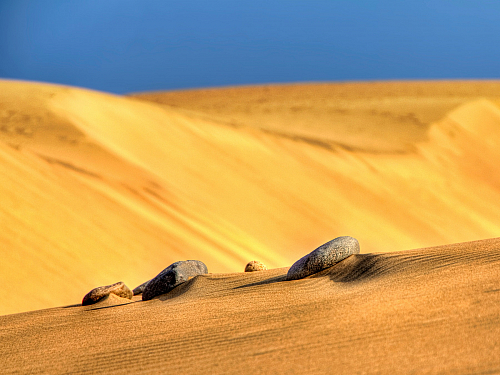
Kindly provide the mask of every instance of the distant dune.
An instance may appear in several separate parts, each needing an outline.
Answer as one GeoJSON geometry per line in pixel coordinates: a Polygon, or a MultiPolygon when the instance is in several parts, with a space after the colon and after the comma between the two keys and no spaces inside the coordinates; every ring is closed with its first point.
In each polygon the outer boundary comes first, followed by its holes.
{"type": "MultiPolygon", "coordinates": [[[[140,94],[123,97],[81,89],[30,82],[0,81],[0,243],[2,254],[0,281],[7,291],[1,298],[0,315],[77,303],[90,289],[122,280],[132,288],[150,278],[176,260],[201,259],[211,272],[242,272],[247,261],[258,259],[271,268],[285,267],[323,243],[342,234],[358,238],[363,253],[400,251],[500,236],[500,82],[457,82],[318,84],[251,87],[140,94]]],[[[24,319],[71,318],[77,309],[60,309],[2,318],[0,325],[24,319]]],[[[419,299],[411,306],[404,302],[392,312],[410,314],[419,299]]],[[[129,308],[124,306],[98,312],[103,319],[112,318],[114,310],[129,308]]],[[[229,280],[234,276],[213,275],[196,282],[212,283],[210,278],[229,280]]],[[[259,334],[258,320],[244,332],[250,336],[259,334]]],[[[114,327],[120,332],[133,328],[138,316],[130,316],[129,327],[114,327]]],[[[235,286],[247,284],[243,276],[235,274],[235,286]]],[[[301,306],[295,305],[292,320],[302,315],[301,306]]],[[[279,345],[261,349],[269,357],[279,345]]],[[[281,270],[270,270],[265,274],[280,278],[281,270]]],[[[328,277],[314,281],[329,285],[328,277]]],[[[350,327],[366,327],[351,320],[350,327]]],[[[277,283],[265,286],[270,294],[277,283]]],[[[254,308],[265,308],[262,300],[254,308]]],[[[438,301],[442,292],[431,295],[438,301]]],[[[307,301],[315,306],[321,299],[307,301]]],[[[458,252],[474,249],[467,245],[458,252]]],[[[134,312],[140,304],[131,304],[134,312]]],[[[487,279],[493,285],[498,279],[487,279]]]]}

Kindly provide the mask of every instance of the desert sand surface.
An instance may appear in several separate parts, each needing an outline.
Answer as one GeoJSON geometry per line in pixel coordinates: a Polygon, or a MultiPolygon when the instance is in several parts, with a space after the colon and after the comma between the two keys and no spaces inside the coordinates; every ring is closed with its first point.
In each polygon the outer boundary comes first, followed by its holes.
{"type": "Polygon", "coordinates": [[[310,373],[321,374],[404,373],[491,374],[500,372],[500,278],[500,238],[413,250],[353,255],[334,266],[308,278],[285,282],[287,267],[250,273],[207,274],[195,277],[163,296],[144,302],[137,296],[131,301],[115,296],[91,306],[74,305],[0,317],[0,355],[2,359],[2,373],[242,373],[310,373]]]}
{"type": "Polygon", "coordinates": [[[3,80],[0,84],[0,241],[1,247],[0,282],[11,291],[0,296],[0,315],[77,303],[93,287],[124,281],[131,289],[152,277],[175,260],[201,259],[212,273],[240,273],[247,262],[256,258],[271,268],[289,267],[294,261],[335,236],[349,235],[358,238],[362,253],[397,251],[491,238],[500,236],[499,142],[500,108],[500,82],[412,82],[284,85],[138,94],[124,97],[83,89],[46,84],[3,80]]]}

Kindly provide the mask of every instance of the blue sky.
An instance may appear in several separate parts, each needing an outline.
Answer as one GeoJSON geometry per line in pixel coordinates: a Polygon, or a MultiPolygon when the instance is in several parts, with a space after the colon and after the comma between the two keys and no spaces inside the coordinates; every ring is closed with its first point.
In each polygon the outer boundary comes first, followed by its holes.
{"type": "Polygon", "coordinates": [[[249,1],[229,0],[0,0],[0,77],[58,83],[91,88],[115,93],[278,82],[410,79],[500,78],[500,1],[422,0],[255,0],[249,1]]]}

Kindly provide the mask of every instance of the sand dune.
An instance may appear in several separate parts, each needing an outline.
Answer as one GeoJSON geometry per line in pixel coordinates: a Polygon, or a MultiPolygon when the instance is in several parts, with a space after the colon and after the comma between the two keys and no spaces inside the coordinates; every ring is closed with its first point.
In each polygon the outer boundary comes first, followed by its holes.
{"type": "Polygon", "coordinates": [[[185,373],[438,373],[496,373],[500,371],[500,323],[499,319],[500,287],[498,270],[500,266],[500,238],[445,246],[398,252],[354,255],[329,269],[302,280],[285,281],[287,268],[250,273],[210,274],[195,277],[164,296],[145,302],[139,300],[126,304],[117,296],[90,306],[70,306],[0,317],[0,354],[3,358],[2,371],[26,373],[161,373],[175,371],[185,373]]]}
{"type": "Polygon", "coordinates": [[[307,141],[327,147],[337,147],[375,152],[396,152],[413,151],[416,143],[428,139],[427,132],[432,123],[442,120],[449,112],[462,105],[481,98],[500,98],[500,83],[484,81],[455,82],[397,82],[296,84],[207,89],[165,92],[139,93],[132,96],[167,106],[187,113],[237,127],[251,127],[297,140],[307,141]]]}
{"type": "Polygon", "coordinates": [[[76,303],[93,287],[123,281],[133,288],[176,260],[199,259],[206,263],[210,272],[240,272],[248,260],[259,259],[271,268],[286,267],[320,244],[343,234],[358,238],[363,253],[417,248],[500,236],[500,193],[497,168],[500,156],[496,149],[500,119],[500,82],[350,84],[277,86],[146,94],[132,97],[121,97],[87,90],[28,82],[0,81],[0,210],[2,258],[0,265],[0,283],[16,286],[16,291],[2,297],[0,308],[2,314],[76,303]]]}

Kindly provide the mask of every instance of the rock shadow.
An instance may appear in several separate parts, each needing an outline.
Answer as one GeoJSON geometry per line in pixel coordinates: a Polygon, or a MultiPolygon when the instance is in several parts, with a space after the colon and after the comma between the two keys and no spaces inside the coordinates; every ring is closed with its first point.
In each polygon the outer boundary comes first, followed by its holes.
{"type": "MultiPolygon", "coordinates": [[[[114,308],[118,307],[125,306],[139,302],[140,301],[133,301],[126,303],[122,303],[114,305],[104,306],[99,306],[91,308],[87,308],[86,311],[101,310],[101,309],[114,308]]],[[[87,307],[86,305],[85,307],[87,307]]]]}
{"type": "Polygon", "coordinates": [[[286,274],[277,276],[264,280],[248,284],[239,286],[232,289],[239,289],[251,287],[255,286],[266,285],[274,283],[286,281],[286,279],[287,275],[286,274]]]}

